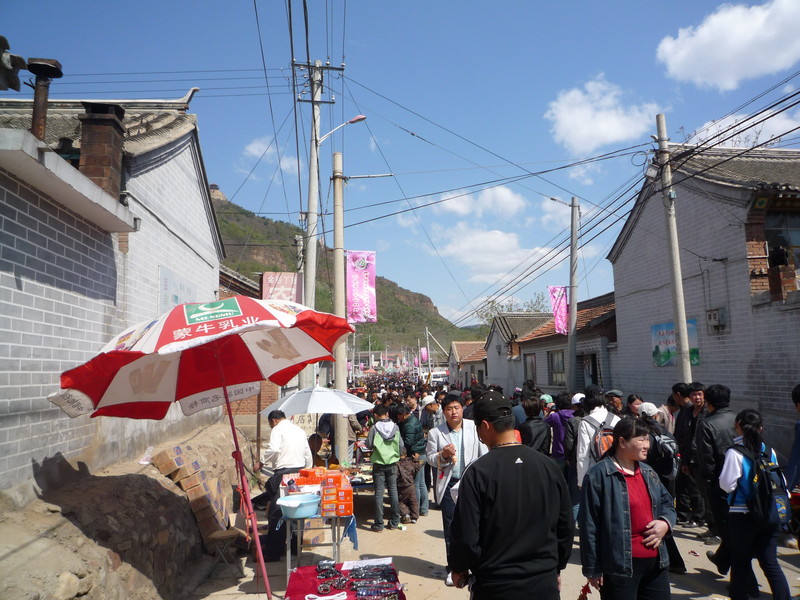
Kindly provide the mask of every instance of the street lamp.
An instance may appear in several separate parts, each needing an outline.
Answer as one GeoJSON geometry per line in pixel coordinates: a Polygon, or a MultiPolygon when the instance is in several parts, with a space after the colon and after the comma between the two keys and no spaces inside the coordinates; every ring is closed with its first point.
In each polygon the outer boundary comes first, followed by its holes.
{"type": "MultiPolygon", "coordinates": [[[[320,144],[337,130],[347,125],[364,121],[366,116],[358,115],[336,127],[322,137],[319,136],[319,106],[316,101],[313,105],[313,122],[309,160],[308,209],[307,209],[303,282],[303,304],[313,309],[315,308],[317,251],[317,238],[319,179],[318,151],[320,144]]],[[[314,365],[309,365],[300,374],[300,389],[311,387],[315,384],[315,369],[314,365]]],[[[320,86],[314,86],[315,98],[320,86]]]]}

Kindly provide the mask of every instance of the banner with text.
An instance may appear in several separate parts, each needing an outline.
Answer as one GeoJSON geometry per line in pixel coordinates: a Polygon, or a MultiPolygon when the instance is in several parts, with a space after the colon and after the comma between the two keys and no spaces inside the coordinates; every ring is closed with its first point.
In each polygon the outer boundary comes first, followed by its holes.
{"type": "Polygon", "coordinates": [[[375,289],[376,267],[376,253],[372,251],[348,251],[346,260],[347,318],[349,323],[362,323],[377,322],[376,293],[375,289]]]}
{"type": "Polygon", "coordinates": [[[295,272],[264,272],[262,275],[261,285],[262,289],[262,299],[284,300],[302,304],[303,296],[302,292],[303,284],[303,280],[299,273],[295,272]]]}
{"type": "Polygon", "coordinates": [[[566,286],[548,286],[548,291],[550,296],[551,306],[554,317],[555,331],[560,334],[568,334],[568,317],[567,290],[566,286]]]}

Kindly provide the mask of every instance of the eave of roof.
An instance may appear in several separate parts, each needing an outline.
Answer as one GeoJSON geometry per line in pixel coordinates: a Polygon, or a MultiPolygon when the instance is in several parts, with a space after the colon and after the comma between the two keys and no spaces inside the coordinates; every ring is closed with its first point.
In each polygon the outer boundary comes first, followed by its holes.
{"type": "MultiPolygon", "coordinates": [[[[576,321],[576,331],[580,333],[589,330],[614,316],[615,307],[614,300],[614,292],[610,293],[578,303],[576,321]]],[[[552,319],[545,324],[516,341],[520,344],[532,341],[537,341],[554,336],[564,336],[555,332],[555,321],[552,319]]]]}

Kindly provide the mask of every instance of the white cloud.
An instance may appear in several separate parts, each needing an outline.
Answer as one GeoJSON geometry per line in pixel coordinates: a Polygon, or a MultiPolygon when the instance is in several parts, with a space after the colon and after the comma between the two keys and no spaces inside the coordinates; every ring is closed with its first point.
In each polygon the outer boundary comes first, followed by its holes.
{"type": "Polygon", "coordinates": [[[581,87],[560,91],[557,98],[549,104],[549,108],[544,117],[553,123],[551,130],[556,142],[562,145],[574,155],[586,155],[604,145],[638,139],[653,127],[654,117],[660,111],[656,103],[647,103],[626,106],[622,102],[622,88],[605,80],[602,74],[581,87]]]}
{"type": "Polygon", "coordinates": [[[451,228],[448,243],[439,246],[439,254],[443,257],[461,264],[469,270],[467,281],[474,283],[494,283],[499,280],[507,280],[517,274],[514,269],[522,263],[529,263],[533,255],[542,255],[550,250],[545,247],[523,248],[520,243],[518,234],[496,230],[487,230],[474,227],[466,223],[462,222],[451,228]]]}
{"type": "Polygon", "coordinates": [[[584,185],[593,185],[594,181],[593,174],[602,172],[598,163],[591,163],[576,166],[569,169],[569,178],[579,182],[584,185]]]}
{"type": "Polygon", "coordinates": [[[434,206],[434,211],[438,213],[453,213],[459,216],[469,216],[473,218],[481,218],[489,214],[507,217],[513,216],[521,212],[526,208],[527,202],[524,197],[505,186],[500,186],[483,190],[473,195],[460,190],[442,197],[452,199],[434,206]]]}
{"type": "MultiPolygon", "coordinates": [[[[245,146],[243,153],[243,157],[259,159],[267,164],[274,165],[278,163],[278,154],[273,143],[273,138],[267,136],[255,139],[245,146]]],[[[288,173],[296,173],[298,166],[297,159],[293,156],[283,153],[280,159],[280,167],[283,172],[288,173]]]]}
{"type": "Polygon", "coordinates": [[[735,90],[745,80],[776,73],[794,66],[800,59],[800,38],[797,34],[800,23],[800,3],[796,0],[772,0],[764,4],[752,6],[724,4],[704,19],[699,26],[679,29],[677,37],[668,36],[662,39],[657,50],[657,59],[666,65],[668,76],[679,81],[691,82],[700,87],[714,87],[721,91],[735,90]]]}
{"type": "MultiPolygon", "coordinates": [[[[694,143],[699,143],[707,140],[731,128],[733,130],[718,137],[714,137],[713,142],[717,142],[734,134],[730,139],[720,145],[730,147],[751,147],[757,144],[763,143],[790,130],[800,127],[800,110],[792,114],[785,112],[773,115],[766,121],[758,125],[751,125],[752,121],[744,122],[748,115],[735,115],[716,121],[707,122],[690,135],[689,139],[694,143]]],[[[769,115],[763,115],[753,120],[758,121],[769,115]]],[[[794,136],[798,135],[797,131],[787,135],[794,136]]]]}
{"type": "Polygon", "coordinates": [[[539,221],[539,225],[551,229],[556,229],[560,230],[569,228],[571,224],[571,211],[568,201],[566,205],[548,198],[541,198],[540,208],[542,215],[539,221]]]}

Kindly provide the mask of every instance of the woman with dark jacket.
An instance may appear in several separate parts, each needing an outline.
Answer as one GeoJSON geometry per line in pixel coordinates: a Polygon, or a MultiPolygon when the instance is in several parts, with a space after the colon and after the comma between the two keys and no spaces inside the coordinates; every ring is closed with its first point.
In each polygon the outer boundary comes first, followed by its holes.
{"type": "Polygon", "coordinates": [[[758,588],[752,569],[752,557],[756,557],[768,581],[774,600],[790,600],[790,588],[777,560],[777,540],[779,529],[778,523],[769,523],[757,520],[749,511],[747,503],[755,492],[752,482],[753,477],[754,459],[763,454],[769,462],[777,464],[775,452],[762,441],[763,422],[760,413],[753,409],[745,409],[736,415],[734,423],[735,430],[738,435],[734,440],[735,445],[726,451],[723,467],[719,477],[719,487],[729,495],[730,508],[728,521],[731,545],[731,579],[730,592],[732,600],[747,600],[748,595],[758,595],[758,588]]]}
{"type": "Polygon", "coordinates": [[[655,471],[645,463],[650,443],[649,429],[639,419],[621,419],[615,426],[613,432],[613,444],[602,460],[589,469],[584,482],[579,513],[581,560],[584,574],[592,586],[599,589],[601,600],[661,600],[670,598],[667,549],[662,543],[664,536],[674,527],[676,515],[672,497],[663,485],[655,471]]]}

